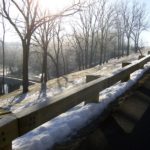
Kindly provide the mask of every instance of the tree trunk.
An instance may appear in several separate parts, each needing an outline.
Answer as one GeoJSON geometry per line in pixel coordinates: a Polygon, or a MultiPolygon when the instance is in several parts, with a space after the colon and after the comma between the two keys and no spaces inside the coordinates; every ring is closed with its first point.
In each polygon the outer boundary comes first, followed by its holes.
{"type": "Polygon", "coordinates": [[[118,33],[118,42],[117,40],[118,44],[117,50],[118,48],[117,52],[118,51],[117,57],[119,60],[120,56],[120,37],[118,33]]]}
{"type": "Polygon", "coordinates": [[[2,90],[4,95],[5,93],[5,87],[4,89],[5,81],[5,47],[4,43],[5,45],[4,40],[4,36],[3,38],[2,44],[3,54],[3,71],[2,84],[2,90]]]}
{"type": "Polygon", "coordinates": [[[139,39],[135,38],[134,45],[135,49],[135,53],[137,53],[138,52],[139,46],[138,40],[139,39]]]}
{"type": "Polygon", "coordinates": [[[99,64],[101,65],[103,61],[103,41],[101,42],[100,51],[100,57],[99,64]]]}
{"type": "Polygon", "coordinates": [[[134,44],[135,53],[137,53],[137,44],[135,39],[134,44]]]}
{"type": "Polygon", "coordinates": [[[107,51],[106,44],[104,50],[104,54],[103,63],[107,62],[106,61],[106,55],[107,51]]]}
{"type": "Polygon", "coordinates": [[[28,91],[29,82],[28,81],[28,66],[29,52],[29,44],[28,46],[25,42],[21,43],[23,44],[23,69],[22,73],[23,79],[23,93],[27,93],[28,91]]]}
{"type": "Polygon", "coordinates": [[[46,84],[47,80],[47,50],[44,50],[43,59],[42,73],[42,77],[41,81],[42,83],[46,84]]]}
{"type": "Polygon", "coordinates": [[[124,33],[121,38],[121,44],[122,54],[122,58],[124,55],[124,33]]]}
{"type": "Polygon", "coordinates": [[[2,45],[3,59],[3,70],[2,83],[2,92],[3,90],[2,94],[5,94],[5,87],[4,89],[5,81],[5,34],[6,32],[5,27],[4,18],[2,18],[2,23],[3,31],[2,35],[3,33],[2,38],[2,45]]]}
{"type": "Polygon", "coordinates": [[[60,75],[59,70],[59,64],[57,62],[56,67],[56,76],[58,79],[60,75]]]}
{"type": "Polygon", "coordinates": [[[116,45],[114,45],[114,51],[113,49],[114,55],[113,57],[116,58],[116,45]]]}
{"type": "Polygon", "coordinates": [[[63,74],[65,75],[67,73],[66,70],[66,63],[64,54],[62,49],[61,48],[61,52],[63,64],[63,74]]]}
{"type": "Polygon", "coordinates": [[[100,44],[101,42],[100,49],[100,57],[99,64],[101,65],[103,61],[103,57],[104,47],[104,40],[103,42],[104,38],[103,34],[104,34],[102,29],[101,34],[101,40],[100,44]]]}
{"type": "Polygon", "coordinates": [[[128,36],[127,41],[127,57],[129,55],[130,47],[130,38],[128,36]]]}
{"type": "Polygon", "coordinates": [[[90,56],[89,61],[89,66],[92,67],[93,65],[93,58],[95,51],[94,47],[93,49],[94,43],[94,32],[92,32],[92,39],[90,49],[90,54],[89,58],[90,56]]]}

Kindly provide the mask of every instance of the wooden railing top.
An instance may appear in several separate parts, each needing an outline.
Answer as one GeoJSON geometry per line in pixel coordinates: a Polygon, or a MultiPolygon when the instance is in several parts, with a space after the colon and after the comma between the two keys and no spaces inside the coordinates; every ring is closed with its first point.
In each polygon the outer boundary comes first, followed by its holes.
{"type": "Polygon", "coordinates": [[[124,79],[125,78],[135,71],[143,67],[146,63],[150,61],[150,55],[148,55],[148,56],[141,59],[136,63],[132,64],[129,65],[121,69],[116,73],[107,77],[102,77],[90,82],[75,88],[68,90],[68,91],[58,95],[43,103],[37,104],[28,108],[25,109],[18,113],[14,114],[10,114],[2,116],[0,116],[0,147],[6,145],[12,141],[14,139],[35,128],[44,123],[75,106],[84,101],[91,98],[92,99],[94,94],[98,94],[98,93],[106,88],[111,86],[117,82],[124,79]]]}

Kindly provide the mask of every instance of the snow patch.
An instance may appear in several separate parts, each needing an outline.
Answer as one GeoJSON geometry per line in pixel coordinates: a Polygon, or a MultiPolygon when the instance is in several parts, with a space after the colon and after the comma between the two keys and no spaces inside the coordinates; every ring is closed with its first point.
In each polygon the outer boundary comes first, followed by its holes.
{"type": "Polygon", "coordinates": [[[54,144],[58,143],[64,140],[65,139],[69,139],[70,136],[76,134],[77,131],[88,124],[89,122],[93,120],[93,118],[99,115],[103,112],[104,108],[105,110],[109,104],[129,88],[141,77],[146,70],[150,69],[150,63],[147,63],[144,67],[144,69],[140,69],[131,74],[131,77],[129,81],[123,83],[119,82],[112,86],[100,92],[100,97],[99,101],[101,101],[97,104],[91,103],[84,106],[83,105],[79,105],[75,107],[53,119],[45,123],[37,128],[18,138],[13,141],[12,149],[15,150],[27,150],[25,149],[32,150],[44,150],[52,148],[54,144]]]}

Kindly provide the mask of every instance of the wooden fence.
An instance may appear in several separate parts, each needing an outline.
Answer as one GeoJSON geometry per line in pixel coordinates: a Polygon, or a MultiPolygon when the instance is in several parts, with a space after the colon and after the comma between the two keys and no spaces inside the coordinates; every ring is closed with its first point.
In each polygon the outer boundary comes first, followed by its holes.
{"type": "Polygon", "coordinates": [[[5,149],[11,149],[11,142],[16,138],[37,127],[64,112],[84,101],[88,102],[86,103],[93,102],[98,102],[99,92],[112,85],[119,81],[125,81],[130,78],[130,74],[137,70],[141,68],[143,68],[144,64],[145,64],[150,61],[150,55],[148,55],[148,56],[141,59],[136,63],[126,66],[116,73],[107,77],[104,77],[96,79],[81,86],[71,89],[68,91],[58,95],[58,96],[53,97],[53,99],[49,100],[44,103],[37,104],[31,107],[25,109],[20,112],[15,114],[11,113],[6,115],[0,116],[0,150],[5,149]]]}

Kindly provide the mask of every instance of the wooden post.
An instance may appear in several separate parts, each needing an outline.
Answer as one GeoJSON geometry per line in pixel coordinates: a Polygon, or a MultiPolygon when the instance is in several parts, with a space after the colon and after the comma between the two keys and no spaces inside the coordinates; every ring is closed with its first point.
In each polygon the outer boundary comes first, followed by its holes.
{"type": "MultiPolygon", "coordinates": [[[[145,64],[139,64],[139,69],[143,69],[144,65],[145,64]]],[[[139,60],[145,57],[144,55],[140,55],[138,58],[138,60],[139,60]]]]}
{"type": "Polygon", "coordinates": [[[126,66],[132,64],[129,62],[122,62],[122,68],[126,66]]]}
{"type": "Polygon", "coordinates": [[[102,76],[98,75],[86,75],[86,83],[87,83],[96,79],[100,78],[102,76]]]}
{"type": "MultiPolygon", "coordinates": [[[[85,104],[93,102],[96,103],[100,102],[99,101],[99,92],[96,92],[91,95],[93,96],[87,97],[86,98],[85,104]]],[[[96,79],[100,78],[100,75],[86,75],[86,83],[87,83],[96,79]]]]}
{"type": "Polygon", "coordinates": [[[140,55],[138,58],[138,60],[143,59],[141,58],[146,57],[144,55],[140,55]]]}
{"type": "Polygon", "coordinates": [[[12,148],[12,141],[16,138],[18,137],[18,123],[15,115],[13,114],[7,114],[5,115],[0,115],[0,150],[11,150],[12,148]]]}
{"type": "Polygon", "coordinates": [[[12,143],[11,143],[7,145],[2,147],[0,145],[0,150],[12,150],[12,143]]]}
{"type": "MultiPolygon", "coordinates": [[[[130,79],[130,75],[126,75],[124,79],[122,80],[121,81],[121,82],[125,82],[129,80],[130,79]]],[[[122,68],[131,64],[130,62],[122,62],[122,68]]]]}

